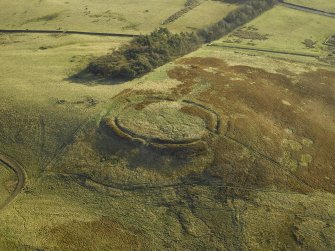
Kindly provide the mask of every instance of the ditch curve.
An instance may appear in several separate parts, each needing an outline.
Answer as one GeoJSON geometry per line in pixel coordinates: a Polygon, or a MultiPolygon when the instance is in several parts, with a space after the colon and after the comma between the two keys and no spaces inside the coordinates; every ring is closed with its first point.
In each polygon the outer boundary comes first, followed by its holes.
{"type": "Polygon", "coordinates": [[[0,211],[2,210],[13,201],[23,188],[25,184],[26,176],[23,167],[16,161],[10,157],[0,153],[0,162],[14,171],[17,177],[18,181],[14,191],[12,192],[10,196],[5,199],[5,201],[1,202],[0,205],[0,211]]]}

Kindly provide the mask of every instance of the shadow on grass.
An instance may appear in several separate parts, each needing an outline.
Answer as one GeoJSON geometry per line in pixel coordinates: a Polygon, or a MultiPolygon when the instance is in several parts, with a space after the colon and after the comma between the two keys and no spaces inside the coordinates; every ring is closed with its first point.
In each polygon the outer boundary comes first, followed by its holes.
{"type": "Polygon", "coordinates": [[[102,76],[98,76],[93,74],[89,72],[86,69],[74,74],[64,80],[79,84],[88,85],[115,85],[122,84],[126,82],[130,81],[130,79],[118,78],[107,78],[102,76]]]}

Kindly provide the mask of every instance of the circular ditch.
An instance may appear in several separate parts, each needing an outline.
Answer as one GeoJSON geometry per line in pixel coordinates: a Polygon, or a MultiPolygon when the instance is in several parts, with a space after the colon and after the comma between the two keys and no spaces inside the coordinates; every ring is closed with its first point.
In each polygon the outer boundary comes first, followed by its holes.
{"type": "Polygon", "coordinates": [[[191,148],[201,150],[205,145],[204,139],[212,132],[217,132],[218,126],[218,117],[216,113],[210,109],[200,104],[185,100],[181,101],[164,99],[147,99],[136,102],[133,102],[123,107],[117,115],[113,115],[105,117],[105,123],[108,129],[110,129],[117,135],[121,137],[132,141],[136,140],[154,147],[162,149],[170,149],[191,148]]]}

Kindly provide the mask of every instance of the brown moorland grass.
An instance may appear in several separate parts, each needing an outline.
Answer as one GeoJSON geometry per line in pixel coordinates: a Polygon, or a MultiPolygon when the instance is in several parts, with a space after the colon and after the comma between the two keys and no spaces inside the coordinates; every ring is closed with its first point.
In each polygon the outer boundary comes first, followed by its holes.
{"type": "Polygon", "coordinates": [[[141,243],[134,233],[124,228],[121,224],[106,217],[104,217],[99,220],[85,222],[74,220],[69,223],[57,225],[45,231],[47,235],[49,235],[56,245],[56,250],[95,250],[96,244],[99,243],[99,250],[141,250],[141,243]],[[86,237],[90,236],[90,238],[86,237]]]}
{"type": "Polygon", "coordinates": [[[213,132],[216,130],[217,126],[217,118],[211,114],[209,112],[202,109],[197,108],[199,107],[189,106],[184,106],[181,108],[181,112],[194,116],[202,118],[205,122],[206,120],[207,128],[208,130],[213,132]]]}
{"type": "MultiPolygon", "coordinates": [[[[182,89],[187,91],[190,87],[196,85],[199,79],[205,80],[211,84],[211,88],[199,94],[196,98],[202,102],[211,105],[220,114],[229,116],[228,131],[220,133],[225,137],[212,145],[218,160],[213,166],[228,162],[227,158],[232,158],[229,162],[235,173],[234,177],[241,177],[237,184],[242,185],[249,180],[253,180],[252,184],[259,186],[263,184],[293,188],[300,191],[310,187],[335,192],[334,185],[328,180],[333,180],[335,176],[333,171],[335,160],[334,154],[335,131],[333,119],[335,115],[332,97],[335,87],[335,73],[327,70],[318,70],[305,73],[287,75],[268,72],[262,69],[242,65],[231,66],[216,58],[185,58],[178,61],[179,65],[169,71],[169,76],[184,83],[182,89]],[[237,153],[226,154],[228,141],[234,141],[243,148],[237,153]],[[268,176],[255,176],[252,170],[261,170],[265,171],[272,165],[276,172],[268,176]],[[238,162],[239,154],[255,156],[243,164],[238,162]],[[270,165],[260,165],[258,159],[270,162],[270,165]],[[243,176],[235,172],[244,172],[243,176]],[[258,177],[256,181],[249,177],[258,177]],[[271,176],[276,178],[268,180],[271,176]]],[[[222,178],[225,180],[229,179],[222,168],[222,178]]]]}

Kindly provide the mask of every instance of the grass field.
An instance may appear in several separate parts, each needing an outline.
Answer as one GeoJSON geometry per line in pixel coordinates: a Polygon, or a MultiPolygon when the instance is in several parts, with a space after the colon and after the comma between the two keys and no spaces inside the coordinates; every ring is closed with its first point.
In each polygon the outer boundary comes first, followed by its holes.
{"type": "Polygon", "coordinates": [[[271,50],[296,53],[304,53],[310,55],[324,55],[328,53],[323,43],[328,37],[334,33],[335,19],[314,14],[295,10],[280,6],[278,6],[273,9],[265,13],[261,16],[252,21],[243,27],[227,36],[222,40],[222,44],[271,50]],[[306,39],[310,41],[311,45],[309,48],[305,43],[306,39]]]}
{"type": "MultiPolygon", "coordinates": [[[[49,29],[74,30],[96,32],[103,32],[126,33],[134,34],[147,33],[160,26],[163,21],[170,16],[184,7],[185,0],[162,0],[164,1],[153,0],[145,1],[140,4],[131,0],[123,0],[109,1],[101,0],[92,2],[87,0],[61,1],[45,0],[41,1],[37,0],[29,1],[20,0],[15,2],[6,0],[0,2],[0,29],[49,29]]],[[[203,1],[205,2],[184,16],[182,21],[172,25],[171,28],[176,31],[182,31],[189,30],[189,27],[202,27],[220,20],[232,7],[232,5],[210,1],[203,1]],[[203,16],[210,17],[204,20],[203,16]]]]}
{"type": "MultiPolygon", "coordinates": [[[[127,42],[129,38],[74,35],[0,34],[0,152],[13,156],[24,168],[27,175],[26,185],[12,203],[0,211],[0,250],[21,251],[51,250],[56,251],[89,250],[334,250],[335,222],[335,155],[335,132],[334,117],[335,73],[333,65],[314,58],[285,55],[278,58],[266,53],[208,46],[167,64],[140,78],[127,82],[103,79],[86,75],[82,71],[90,59],[110,52],[127,42]],[[169,152],[150,143],[175,137],[179,140],[194,138],[206,146],[200,151],[176,150],[176,144],[168,144],[169,152]],[[140,134],[142,141],[131,137],[123,138],[104,124],[107,117],[119,118],[130,134],[140,134]]],[[[13,3],[7,0],[0,3],[1,25],[7,28],[41,28],[54,29],[58,27],[91,31],[144,33],[151,30],[167,17],[183,8],[185,1],[147,1],[141,5],[132,1],[76,1],[63,2],[48,0],[13,3]]],[[[333,32],[335,20],[278,6],[214,44],[222,44],[324,55],[323,40],[333,32]],[[307,38],[316,43],[314,48],[308,48],[303,43],[307,38]]],[[[236,6],[210,1],[205,2],[167,26],[176,31],[209,24],[236,6]],[[211,16],[205,21],[204,12],[211,16]]],[[[0,201],[8,195],[15,182],[15,174],[0,164],[0,201]]]]}
{"type": "Polygon", "coordinates": [[[86,65],[88,58],[103,54],[127,41],[125,38],[116,38],[70,35],[55,36],[51,35],[18,35],[0,35],[5,42],[1,47],[0,53],[2,66],[0,70],[2,78],[0,85],[2,91],[1,102],[1,119],[0,124],[2,129],[0,135],[3,143],[2,152],[15,152],[25,160],[31,161],[31,167],[28,171],[41,169],[42,162],[46,164],[52,158],[56,151],[84,121],[88,119],[93,112],[97,111],[105,102],[128,85],[112,85],[102,81],[98,86],[91,86],[89,80],[68,79],[86,65]]]}
{"type": "Polygon", "coordinates": [[[149,32],[159,25],[162,20],[183,7],[184,0],[163,1],[149,0],[140,5],[136,2],[129,0],[106,1],[100,0],[93,3],[87,0],[83,1],[78,0],[65,2],[48,0],[42,1],[35,0],[29,2],[22,0],[14,2],[8,1],[2,1],[0,5],[1,24],[1,28],[14,29],[48,29],[79,30],[99,32],[144,33],[149,32]]]}
{"type": "Polygon", "coordinates": [[[335,12],[335,2],[331,0],[286,0],[286,2],[295,4],[312,8],[329,12],[335,12]]]}
{"type": "MultiPolygon", "coordinates": [[[[141,146],[96,132],[96,124],[79,136],[51,170],[55,172],[78,173],[90,178],[82,181],[94,191],[102,191],[113,198],[102,200],[118,210],[109,213],[126,224],[142,225],[159,246],[162,234],[170,239],[183,238],[174,248],[184,248],[188,245],[194,249],[210,245],[211,249],[217,248],[221,249],[236,247],[236,239],[241,238],[240,245],[262,250],[271,249],[297,249],[296,238],[300,240],[305,248],[332,247],[332,237],[335,219],[333,209],[334,201],[332,177],[334,126],[331,122],[334,115],[332,96],[335,76],[331,68],[314,61],[307,63],[296,61],[256,56],[208,47],[203,48],[142,78],[137,86],[125,95],[111,101],[109,109],[112,114],[117,110],[121,101],[127,103],[138,95],[191,99],[206,105],[217,112],[221,119],[220,133],[211,141],[210,152],[193,158],[186,162],[167,155],[156,154],[141,146]],[[214,187],[208,188],[201,186],[170,188],[164,184],[182,184],[195,176],[204,178],[205,174],[241,188],[221,191],[214,187]],[[123,185],[133,188],[140,184],[158,185],[158,189],[141,189],[144,194],[128,192],[122,189],[123,185]],[[153,234],[156,228],[147,218],[147,213],[161,224],[162,232],[153,234]],[[168,210],[182,218],[178,220],[169,214],[164,219],[159,216],[168,210]],[[209,229],[228,237],[226,242],[211,233],[209,229]],[[325,241],[316,236],[311,242],[308,237],[312,232],[314,236],[324,233],[325,241]],[[238,226],[230,221],[232,215],[239,215],[238,226]],[[212,198],[214,194],[228,199],[227,204],[218,199],[212,198]],[[146,209],[140,218],[137,210],[142,207],[146,209]],[[330,227],[327,231],[321,228],[328,223],[330,227]],[[188,209],[189,202],[194,208],[193,212],[188,209]],[[324,209],[329,217],[323,220],[324,209]],[[297,219],[293,216],[299,212],[301,218],[297,219]],[[316,80],[322,78],[322,87],[316,80]],[[165,87],[169,82],[176,83],[169,85],[171,89],[165,87]],[[287,234],[291,228],[295,229],[292,234],[287,234]],[[137,219],[129,223],[131,216],[137,219]],[[215,238],[210,243],[207,238],[215,238]],[[244,199],[245,195],[253,202],[244,199]],[[241,234],[248,237],[242,240],[241,234]],[[244,226],[243,230],[239,228],[240,224],[244,226]],[[229,121],[230,127],[225,126],[229,121]],[[164,87],[159,88],[161,82],[164,87]]],[[[78,186],[76,194],[82,194],[78,186]]],[[[153,243],[146,239],[146,243],[153,243]]]]}
{"type": "Polygon", "coordinates": [[[231,11],[237,7],[237,5],[233,4],[224,3],[216,1],[204,1],[204,2],[189,12],[167,26],[170,30],[175,31],[192,31],[196,29],[205,27],[216,22],[224,17],[231,11]]]}

